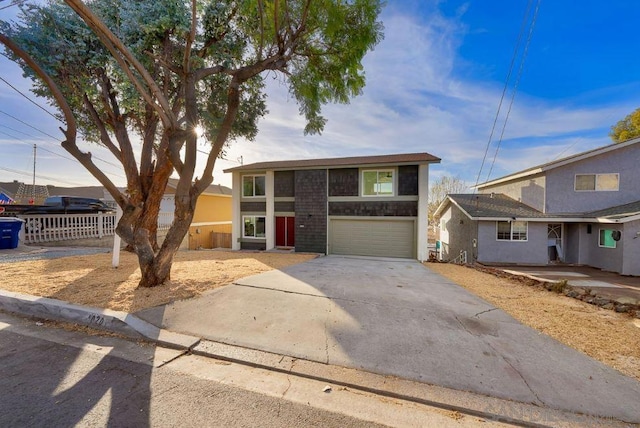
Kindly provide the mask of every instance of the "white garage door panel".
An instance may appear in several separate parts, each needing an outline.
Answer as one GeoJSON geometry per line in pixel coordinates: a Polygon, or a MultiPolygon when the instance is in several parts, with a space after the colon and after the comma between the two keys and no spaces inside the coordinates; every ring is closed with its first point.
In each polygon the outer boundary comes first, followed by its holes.
{"type": "Polygon", "coordinates": [[[410,258],[414,258],[414,221],[410,220],[393,221],[381,220],[340,220],[330,219],[330,253],[342,255],[360,255],[410,258]]]}

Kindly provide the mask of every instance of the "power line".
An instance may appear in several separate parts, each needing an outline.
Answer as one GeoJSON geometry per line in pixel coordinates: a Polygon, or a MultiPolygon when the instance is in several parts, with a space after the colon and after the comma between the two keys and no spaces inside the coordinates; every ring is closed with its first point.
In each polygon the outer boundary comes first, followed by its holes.
{"type": "MultiPolygon", "coordinates": [[[[67,181],[52,177],[38,174],[35,176],[40,179],[44,179],[52,181],[57,182],[63,183],[75,186],[84,186],[87,184],[83,184],[72,182],[67,181]]],[[[14,169],[0,166],[0,170],[3,170],[14,174],[25,175],[29,177],[33,177],[33,173],[14,169]]]]}
{"type": "Polygon", "coordinates": [[[504,83],[502,92],[488,140],[486,146],[482,162],[479,170],[474,188],[475,189],[479,182],[480,178],[492,140],[501,109],[506,93],[517,56],[528,18],[531,8],[533,0],[529,0],[524,14],[514,50],[512,56],[507,75],[504,83]]]}
{"type": "Polygon", "coordinates": [[[488,181],[494,166],[504,135],[506,127],[512,108],[519,85],[530,44],[535,26],[540,5],[540,0],[538,0],[529,29],[529,33],[525,45],[521,59],[517,77],[514,86],[508,109],[504,121],[500,137],[497,144],[496,149],[486,180],[488,181]]]}
{"type": "Polygon", "coordinates": [[[20,5],[26,1],[24,0],[16,0],[14,1],[8,5],[0,8],[0,11],[14,6],[20,5]]]}
{"type": "MultiPolygon", "coordinates": [[[[70,161],[77,163],[80,163],[77,159],[70,157],[64,155],[47,149],[43,147],[39,146],[40,150],[47,152],[70,161]]],[[[23,144],[31,146],[31,144],[20,140],[19,138],[6,132],[0,131],[0,133],[16,140],[17,143],[23,144]]],[[[10,129],[15,132],[17,132],[34,138],[36,138],[28,134],[11,128],[0,124],[0,126],[10,129]]],[[[127,177],[108,171],[104,171],[113,176],[120,178],[125,178],[127,177]]],[[[97,156],[96,159],[101,160],[97,156]]],[[[113,164],[111,165],[118,166],[113,164]]]]}
{"type": "Polygon", "coordinates": [[[36,106],[55,119],[58,120],[58,119],[54,114],[50,112],[45,108],[33,100],[14,86],[6,80],[0,76],[0,80],[3,82],[19,94],[25,98],[30,102],[36,106]]]}

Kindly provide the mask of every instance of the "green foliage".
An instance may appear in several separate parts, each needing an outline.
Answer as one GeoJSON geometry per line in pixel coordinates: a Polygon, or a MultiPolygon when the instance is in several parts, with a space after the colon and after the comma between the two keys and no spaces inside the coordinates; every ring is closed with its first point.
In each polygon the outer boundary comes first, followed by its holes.
{"type": "Polygon", "coordinates": [[[640,137],[640,107],[615,124],[611,129],[609,135],[612,140],[617,143],[626,141],[635,138],[640,137]]]}
{"type": "MultiPolygon", "coordinates": [[[[199,25],[188,64],[194,69],[221,68],[218,72],[209,74],[195,86],[200,122],[211,142],[217,135],[227,109],[227,95],[229,84],[238,70],[252,68],[242,81],[241,104],[229,138],[256,138],[258,119],[266,113],[263,78],[270,72],[277,72],[282,76],[307,120],[306,133],[320,133],[326,122],[321,115],[321,106],[329,102],[347,103],[351,97],[360,94],[365,82],[361,59],[382,39],[382,25],[376,20],[382,8],[380,0],[290,0],[286,2],[273,0],[251,0],[201,1],[197,3],[199,25]]],[[[143,134],[147,106],[126,75],[98,39],[62,0],[52,0],[46,4],[25,6],[18,24],[12,25],[7,34],[40,63],[64,91],[87,138],[98,142],[99,135],[82,99],[86,94],[103,119],[108,116],[101,93],[106,81],[121,114],[128,119],[128,127],[143,134]]],[[[191,19],[190,2],[170,0],[91,0],[86,3],[149,71],[169,101],[180,113],[184,107],[184,76],[180,76],[191,19]]],[[[25,74],[34,80],[39,96],[49,96],[48,91],[27,67],[23,67],[25,74]]]]}

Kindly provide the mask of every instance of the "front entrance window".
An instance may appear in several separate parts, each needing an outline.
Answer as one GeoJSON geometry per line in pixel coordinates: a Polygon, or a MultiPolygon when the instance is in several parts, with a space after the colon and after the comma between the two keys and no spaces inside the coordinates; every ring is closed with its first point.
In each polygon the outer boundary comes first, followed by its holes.
{"type": "Polygon", "coordinates": [[[619,240],[619,233],[621,233],[616,230],[608,229],[599,229],[599,247],[606,248],[616,248],[617,244],[616,240],[617,242],[616,236],[619,240]]]}
{"type": "Polygon", "coordinates": [[[548,224],[548,253],[550,262],[554,262],[559,261],[563,259],[562,246],[562,224],[548,224]]]}
{"type": "Polygon", "coordinates": [[[243,216],[243,237],[252,238],[265,238],[265,216],[243,216]]]}

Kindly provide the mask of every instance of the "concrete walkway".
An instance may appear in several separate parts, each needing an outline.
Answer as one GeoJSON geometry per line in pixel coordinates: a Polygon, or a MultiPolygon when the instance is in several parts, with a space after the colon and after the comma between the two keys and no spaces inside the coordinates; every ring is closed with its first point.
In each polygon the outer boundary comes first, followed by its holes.
{"type": "Polygon", "coordinates": [[[586,288],[594,291],[599,295],[613,300],[622,299],[627,303],[640,305],[640,277],[624,276],[614,272],[609,272],[586,266],[557,265],[553,266],[540,266],[536,267],[528,266],[491,266],[503,270],[508,273],[528,276],[536,279],[553,281],[566,280],[568,284],[577,287],[586,288]]]}
{"type": "Polygon", "coordinates": [[[364,370],[546,407],[640,423],[640,383],[518,322],[505,313],[414,261],[405,260],[353,258],[328,256],[283,269],[249,277],[200,297],[142,311],[136,315],[162,328],[215,341],[319,362],[364,370]]]}

